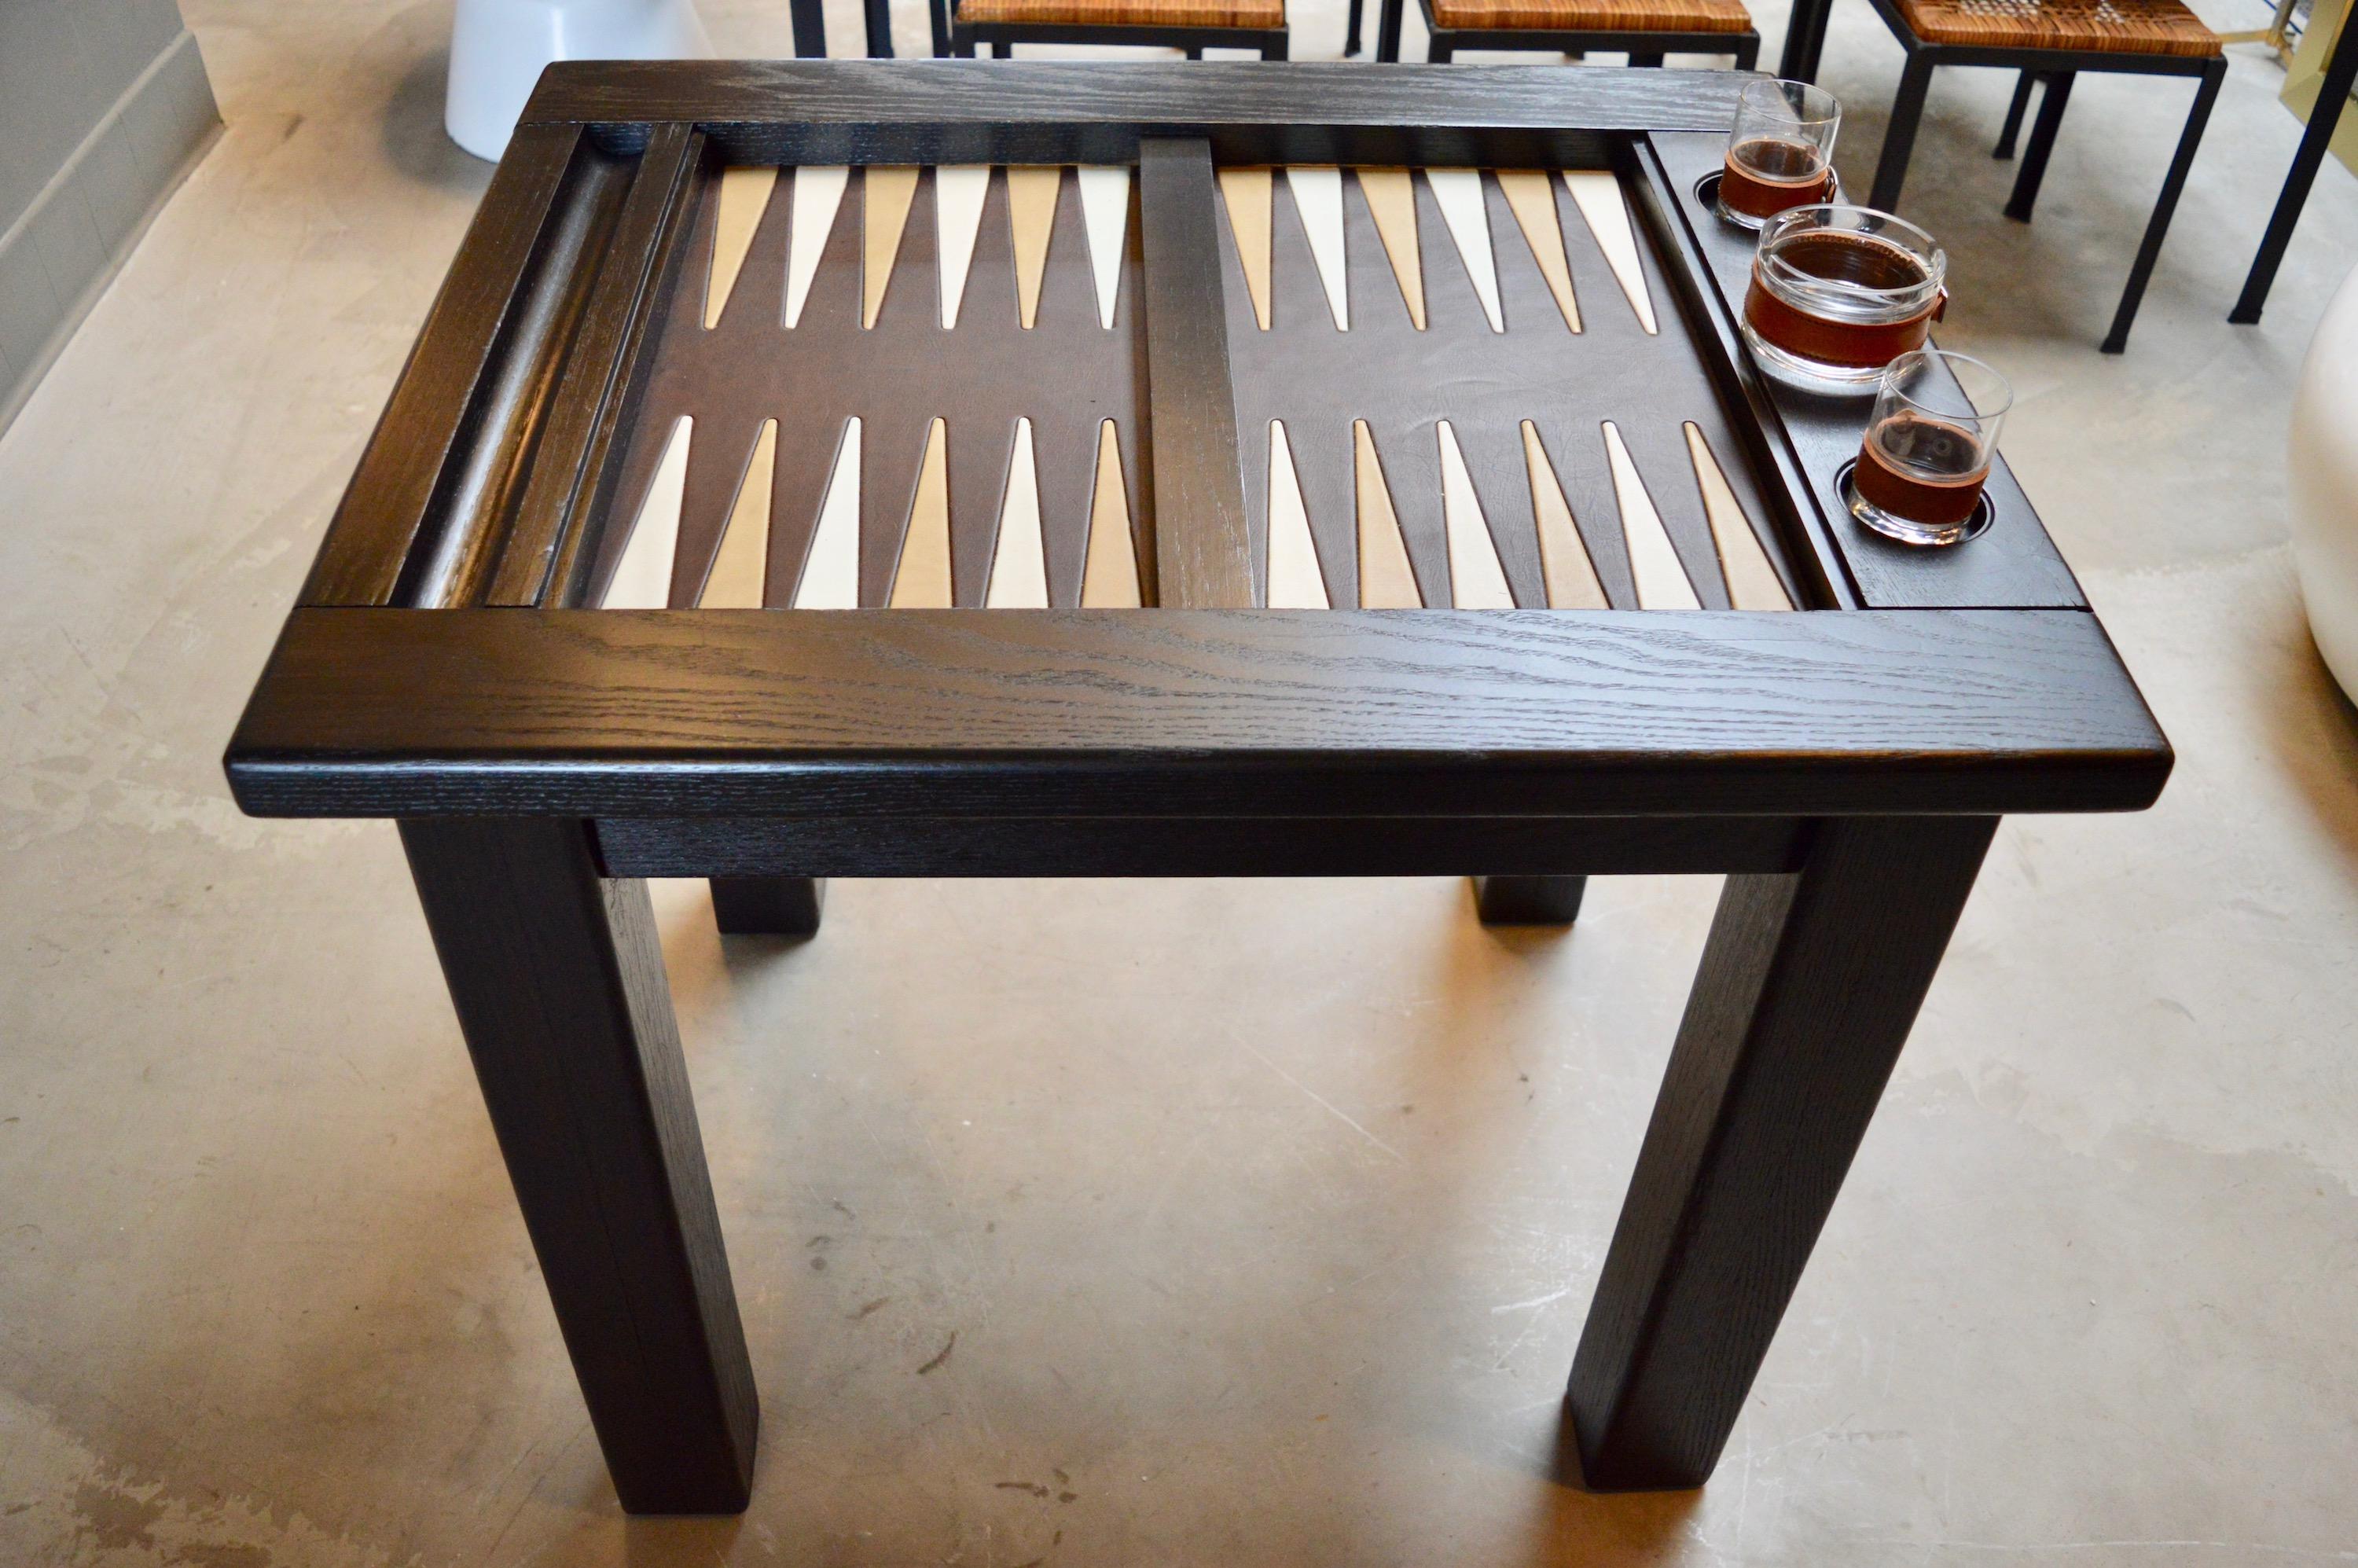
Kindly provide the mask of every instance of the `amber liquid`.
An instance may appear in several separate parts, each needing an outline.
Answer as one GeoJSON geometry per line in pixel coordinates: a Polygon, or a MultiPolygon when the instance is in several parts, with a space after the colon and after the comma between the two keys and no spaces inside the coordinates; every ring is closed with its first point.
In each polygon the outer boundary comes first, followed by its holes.
{"type": "Polygon", "coordinates": [[[1773,136],[1749,137],[1727,149],[1718,198],[1726,208],[1747,216],[1765,219],[1793,207],[1824,201],[1832,197],[1833,175],[1822,152],[1811,143],[1773,136]]]}
{"type": "MultiPolygon", "coordinates": [[[[1792,354],[1823,364],[1875,368],[1923,345],[1946,300],[1939,294],[1912,315],[1897,321],[1844,320],[1801,310],[1774,295],[1762,282],[1757,262],[1745,305],[1747,319],[1764,340],[1792,354]]],[[[1855,232],[1829,231],[1804,234],[1782,243],[1776,254],[1786,265],[1809,276],[1884,290],[1903,289],[1922,285],[1929,276],[1922,263],[1910,253],[1884,240],[1855,232]]]]}
{"type": "Polygon", "coordinates": [[[1868,431],[1851,481],[1860,498],[1895,516],[1932,527],[1952,527],[1973,516],[1987,474],[1988,460],[1973,431],[1915,413],[1902,413],[1881,421],[1868,431]]]}

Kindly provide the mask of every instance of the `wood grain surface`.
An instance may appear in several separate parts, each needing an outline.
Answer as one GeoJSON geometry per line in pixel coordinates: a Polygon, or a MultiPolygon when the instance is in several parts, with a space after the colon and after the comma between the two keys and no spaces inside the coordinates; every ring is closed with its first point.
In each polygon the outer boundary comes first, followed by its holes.
{"type": "Polygon", "coordinates": [[[401,838],[486,1105],[600,1444],[623,1508],[633,1512],[734,1513],[747,1504],[754,1464],[759,1406],[644,883],[600,877],[584,822],[547,820],[404,822],[401,838]]]}
{"type": "Polygon", "coordinates": [[[585,194],[573,184],[594,165],[626,178],[629,166],[617,159],[599,159],[576,126],[546,126],[518,133],[495,173],[361,460],[300,595],[304,604],[382,604],[393,601],[399,570],[427,514],[444,469],[458,448],[478,393],[513,342],[513,325],[522,315],[544,232],[560,227],[569,213],[585,206],[585,194]]]}
{"type": "Polygon", "coordinates": [[[1609,134],[1674,129],[1726,133],[1745,76],[1725,70],[1590,71],[1534,65],[1459,65],[1447,71],[1362,62],[921,61],[562,62],[545,76],[524,116],[527,124],[589,123],[618,145],[630,145],[633,127],[667,120],[697,123],[734,161],[781,163],[1135,163],[1142,137],[1206,136],[1218,162],[1602,168],[1609,134]]]}
{"type": "Polygon", "coordinates": [[[1141,225],[1146,238],[1143,277],[1147,372],[1153,399],[1148,482],[1153,500],[1157,604],[1178,608],[1246,608],[1256,602],[1229,341],[1231,315],[1222,273],[1231,249],[1220,240],[1220,199],[1206,143],[1193,139],[1156,139],[1143,145],[1140,167],[1141,225]]]}
{"type": "Polygon", "coordinates": [[[256,815],[352,816],[551,812],[599,816],[856,812],[863,815],[1723,814],[2137,809],[2152,802],[2171,754],[2094,619],[2082,612],[1958,611],[1733,616],[1706,613],[1242,611],[849,612],[846,613],[309,611],[294,614],[233,741],[227,765],[240,804],[256,815]]]}

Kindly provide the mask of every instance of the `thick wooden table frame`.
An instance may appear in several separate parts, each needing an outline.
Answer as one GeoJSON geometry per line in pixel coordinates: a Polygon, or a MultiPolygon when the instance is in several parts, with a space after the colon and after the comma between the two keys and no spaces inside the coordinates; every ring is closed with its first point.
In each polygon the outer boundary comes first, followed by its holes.
{"type": "Polygon", "coordinates": [[[2156,798],[2172,758],[2126,673],[2006,475],[1993,480],[2001,525],[1945,561],[1870,543],[1827,497],[1855,419],[1762,384],[1732,330],[1742,249],[1693,222],[1685,188],[1715,158],[1740,76],[1546,68],[812,62],[557,66],[537,91],[384,413],[227,754],[237,800],[256,815],[396,817],[486,1100],[620,1498],[631,1511],[730,1511],[747,1503],[758,1407],[642,877],[711,876],[724,925],[811,930],[823,876],[1476,874],[1489,917],[1568,920],[1586,874],[1717,871],[1730,875],[1574,1368],[1568,1401],[1589,1487],[1689,1487],[1713,1469],[2005,812],[2137,810],[2156,798]],[[1141,168],[1155,610],[1113,611],[592,611],[577,603],[658,304],[676,276],[696,189],[719,162],[1134,163],[1141,168]],[[1676,308],[1721,362],[1813,613],[1255,611],[1216,252],[1214,161],[1617,168],[1672,271],[1676,308]]]}

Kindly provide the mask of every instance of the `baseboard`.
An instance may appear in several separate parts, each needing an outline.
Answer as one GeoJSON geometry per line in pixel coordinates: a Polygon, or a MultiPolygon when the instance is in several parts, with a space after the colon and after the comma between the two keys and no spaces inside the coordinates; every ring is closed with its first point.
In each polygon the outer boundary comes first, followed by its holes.
{"type": "Polygon", "coordinates": [[[220,116],[195,39],[185,28],[124,91],[19,216],[0,231],[0,433],[5,429],[138,243],[157,212],[222,131],[220,116]]]}

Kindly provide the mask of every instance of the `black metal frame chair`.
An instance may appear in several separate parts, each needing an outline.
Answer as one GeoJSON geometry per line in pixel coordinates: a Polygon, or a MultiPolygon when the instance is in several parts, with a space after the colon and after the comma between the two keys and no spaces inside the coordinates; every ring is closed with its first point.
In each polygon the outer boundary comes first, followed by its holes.
{"type": "MultiPolygon", "coordinates": [[[[1289,59],[1289,26],[1261,28],[1206,25],[1076,23],[990,20],[976,22],[961,20],[959,0],[930,0],[935,55],[975,58],[979,48],[999,59],[1010,58],[1016,43],[1075,43],[1180,48],[1189,59],[1200,59],[1205,48],[1257,49],[1263,59],[1282,60],[1289,59]]],[[[1359,0],[1352,0],[1353,32],[1356,38],[1359,0]]]]}
{"type": "MultiPolygon", "coordinates": [[[[1432,0],[1418,0],[1428,29],[1427,62],[1451,62],[1457,49],[1526,49],[1577,55],[1591,53],[1627,53],[1630,66],[1660,67],[1669,52],[1733,55],[1736,70],[1753,70],[1761,43],[1756,28],[1727,32],[1514,27],[1510,28],[1468,28],[1442,27],[1436,19],[1432,0]]],[[[1402,0],[1384,0],[1379,16],[1377,59],[1387,63],[1399,60],[1403,8],[1402,0]]],[[[1353,0],[1350,51],[1356,52],[1359,0],[1353,0]]]]}
{"type": "MultiPolygon", "coordinates": [[[[2226,71],[2224,53],[2202,57],[2145,52],[1933,42],[1918,35],[1895,0],[1870,0],[1907,54],[1867,205],[1896,211],[1933,71],[1946,66],[2012,68],[2022,71],[1994,157],[2012,157],[2034,81],[2045,86],[2005,213],[2008,218],[2028,222],[2077,73],[2102,72],[2198,78],[2198,89],[2101,351],[2121,353],[2155,265],[2226,71]]],[[[1813,36],[1801,41],[1800,79],[1813,80],[1823,40],[1825,11],[1817,12],[1813,36]]]]}

